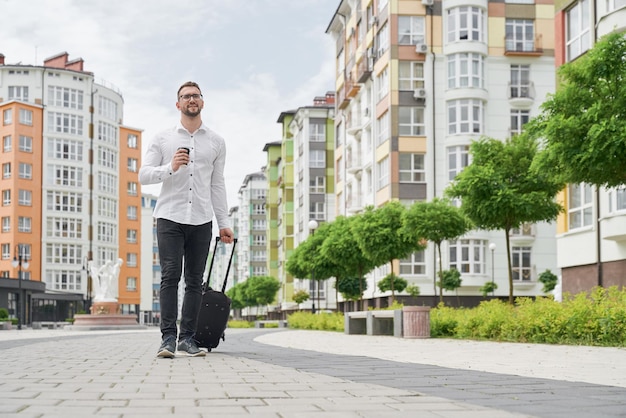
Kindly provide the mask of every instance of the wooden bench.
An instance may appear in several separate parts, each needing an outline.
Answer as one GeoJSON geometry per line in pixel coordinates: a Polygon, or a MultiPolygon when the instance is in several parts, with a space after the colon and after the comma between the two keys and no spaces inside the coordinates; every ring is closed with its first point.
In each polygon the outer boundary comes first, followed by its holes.
{"type": "Polygon", "coordinates": [[[350,334],[373,335],[388,335],[397,337],[412,338],[430,338],[429,315],[430,308],[426,307],[415,307],[409,306],[402,309],[390,310],[380,310],[344,312],[344,334],[350,334]]]}
{"type": "Polygon", "coordinates": [[[286,320],[258,320],[254,321],[254,327],[257,328],[266,328],[266,325],[271,324],[275,324],[280,328],[287,328],[288,324],[286,320]]]}

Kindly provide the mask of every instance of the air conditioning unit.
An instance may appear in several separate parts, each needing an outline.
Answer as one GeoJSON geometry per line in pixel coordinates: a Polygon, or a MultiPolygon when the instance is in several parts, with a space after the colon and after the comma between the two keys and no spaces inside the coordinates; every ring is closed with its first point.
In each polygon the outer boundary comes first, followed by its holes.
{"type": "Polygon", "coordinates": [[[434,0],[422,0],[422,4],[425,6],[432,6],[434,4],[434,0]]]}
{"type": "Polygon", "coordinates": [[[419,88],[414,90],[414,94],[413,95],[414,99],[425,99],[427,94],[426,89],[422,88],[419,88]]]}
{"type": "Polygon", "coordinates": [[[428,50],[428,45],[421,43],[423,44],[417,44],[416,47],[416,52],[422,54],[426,53],[428,50]]]}

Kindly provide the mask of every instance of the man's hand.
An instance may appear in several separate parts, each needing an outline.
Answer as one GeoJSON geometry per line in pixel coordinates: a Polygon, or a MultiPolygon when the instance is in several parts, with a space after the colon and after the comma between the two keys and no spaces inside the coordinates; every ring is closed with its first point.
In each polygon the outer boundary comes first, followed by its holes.
{"type": "Polygon", "coordinates": [[[228,244],[233,242],[234,236],[233,231],[229,228],[224,228],[219,230],[219,232],[220,240],[225,243],[228,244]]]}
{"type": "Polygon", "coordinates": [[[171,162],[171,166],[173,171],[176,172],[181,166],[186,165],[188,164],[190,159],[188,150],[183,148],[179,148],[174,155],[171,162]]]}

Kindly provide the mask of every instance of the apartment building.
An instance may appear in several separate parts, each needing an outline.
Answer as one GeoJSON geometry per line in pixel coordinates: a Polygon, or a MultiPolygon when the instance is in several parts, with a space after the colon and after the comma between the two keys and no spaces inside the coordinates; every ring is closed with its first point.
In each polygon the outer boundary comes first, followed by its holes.
{"type": "MultiPolygon", "coordinates": [[[[335,105],[335,92],[328,92],[323,96],[315,97],[312,105],[299,107],[293,110],[282,112],[278,120],[282,127],[282,141],[267,144],[264,149],[268,155],[268,223],[275,232],[270,238],[270,243],[275,249],[268,249],[272,259],[277,261],[276,272],[282,286],[279,297],[279,304],[282,311],[299,308],[293,301],[293,292],[299,290],[305,290],[312,297],[300,307],[311,310],[314,296],[320,309],[334,309],[336,305],[335,294],[332,290],[333,283],[328,281],[315,282],[304,278],[294,278],[286,270],[285,265],[293,249],[313,232],[309,228],[309,223],[312,219],[319,223],[332,221],[335,217],[334,125],[335,105]]],[[[274,268],[273,260],[269,267],[274,268]]]]}
{"type": "MultiPolygon", "coordinates": [[[[400,0],[341,0],[327,29],[336,46],[336,110],[335,121],[336,213],[342,215],[358,214],[368,205],[379,206],[396,199],[408,206],[414,202],[442,196],[446,187],[471,160],[468,150],[472,141],[484,136],[505,140],[519,132],[532,115],[539,114],[539,107],[546,95],[555,89],[554,7],[551,0],[464,1],[400,0]]],[[[504,232],[475,230],[456,241],[445,243],[442,252],[444,269],[455,268],[462,273],[462,285],[457,294],[472,296],[480,295],[479,288],[492,279],[499,286],[495,296],[508,295],[507,263],[504,232]]],[[[539,295],[542,287],[536,277],[546,270],[556,271],[555,224],[539,223],[523,226],[511,234],[515,296],[539,295]]],[[[395,262],[394,271],[421,289],[421,295],[433,295],[437,256],[430,244],[427,249],[395,262]]],[[[375,284],[390,272],[388,265],[369,273],[366,298],[381,296],[375,284]]]]}
{"type": "MultiPolygon", "coordinates": [[[[93,73],[84,69],[84,61],[80,59],[69,60],[69,54],[64,52],[46,59],[41,66],[12,64],[0,53],[0,109],[3,119],[0,129],[3,149],[0,158],[4,173],[0,183],[3,199],[0,214],[2,220],[0,274],[6,278],[17,278],[18,272],[10,260],[21,257],[29,262],[29,269],[19,267],[23,281],[44,283],[47,294],[23,293],[25,323],[54,311],[68,295],[77,295],[89,303],[93,295],[87,264],[91,260],[98,266],[109,260],[123,259],[118,286],[120,307],[123,313],[138,313],[140,297],[140,279],[141,205],[137,176],[141,150],[141,130],[126,126],[123,121],[123,98],[121,92],[110,84],[96,81],[93,73]]],[[[7,306],[15,313],[17,296],[16,292],[5,292],[0,298],[0,306],[7,306]]],[[[64,307],[63,320],[85,306],[73,303],[64,307]]]]}
{"type": "MultiPolygon", "coordinates": [[[[566,211],[558,220],[557,241],[558,264],[562,273],[562,291],[573,294],[588,290],[597,285],[608,287],[614,285],[626,286],[626,191],[623,187],[609,189],[597,188],[587,184],[571,184],[564,190],[562,197],[566,211]]],[[[626,0],[612,0],[601,2],[583,0],[581,1],[561,1],[556,4],[555,23],[556,31],[555,35],[556,43],[555,55],[557,67],[565,63],[573,61],[584,55],[602,36],[613,32],[622,33],[626,32],[626,0]]]]}

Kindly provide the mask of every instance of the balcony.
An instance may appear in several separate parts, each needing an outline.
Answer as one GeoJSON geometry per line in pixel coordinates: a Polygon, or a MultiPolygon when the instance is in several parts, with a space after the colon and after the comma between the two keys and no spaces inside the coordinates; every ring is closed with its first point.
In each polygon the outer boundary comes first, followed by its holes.
{"type": "Polygon", "coordinates": [[[533,39],[523,39],[523,37],[513,34],[507,34],[505,37],[505,56],[539,56],[543,54],[542,39],[542,35],[538,35],[533,39]]]}
{"type": "Polygon", "coordinates": [[[533,81],[528,81],[526,82],[521,82],[513,84],[514,83],[509,82],[507,87],[508,97],[511,106],[519,108],[523,108],[530,107],[534,101],[536,94],[533,81]]]}
{"type": "Polygon", "coordinates": [[[357,79],[358,83],[364,83],[368,81],[371,76],[373,67],[373,59],[367,56],[363,56],[361,60],[358,64],[357,71],[357,79]]]}

